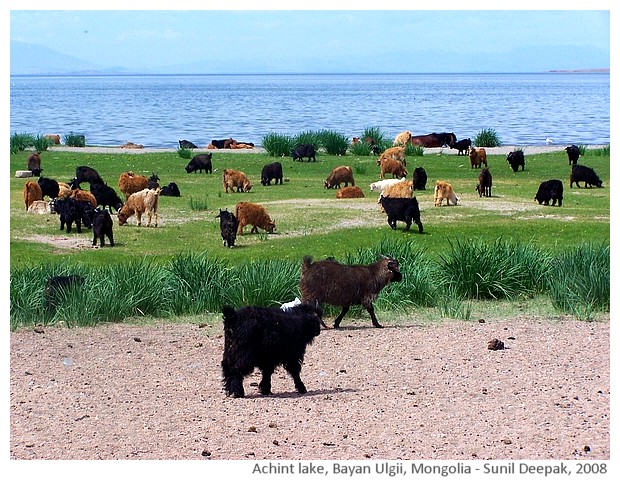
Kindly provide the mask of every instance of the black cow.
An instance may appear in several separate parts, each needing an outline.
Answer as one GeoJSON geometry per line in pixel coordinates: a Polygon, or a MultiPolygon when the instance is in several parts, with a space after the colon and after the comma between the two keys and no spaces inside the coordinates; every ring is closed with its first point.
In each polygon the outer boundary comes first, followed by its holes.
{"type": "Polygon", "coordinates": [[[479,193],[479,197],[485,196],[486,197],[491,197],[492,185],[492,176],[490,172],[489,168],[485,167],[480,173],[478,179],[478,183],[475,190],[479,193]]]}
{"type": "Polygon", "coordinates": [[[262,168],[261,177],[261,184],[265,186],[271,185],[271,180],[275,178],[275,184],[283,184],[283,168],[281,162],[272,162],[274,163],[267,164],[262,168]]]}
{"type": "Polygon", "coordinates": [[[534,199],[536,201],[540,204],[549,205],[549,202],[552,201],[552,206],[556,206],[556,200],[560,208],[562,206],[563,194],[563,185],[561,181],[557,179],[553,179],[541,183],[534,199]]]}
{"type": "Polygon", "coordinates": [[[308,162],[312,161],[316,161],[316,151],[314,145],[310,144],[300,144],[295,147],[292,152],[292,157],[293,161],[298,160],[303,161],[303,158],[308,158],[308,162]]]}
{"type": "Polygon", "coordinates": [[[237,218],[233,213],[226,210],[221,210],[220,208],[219,214],[215,217],[220,219],[220,230],[224,245],[230,248],[234,247],[235,242],[238,228],[238,222],[237,218]]]}
{"type": "Polygon", "coordinates": [[[602,182],[596,173],[592,168],[582,165],[573,164],[571,173],[570,178],[570,188],[572,188],[574,183],[576,183],[577,187],[580,188],[579,182],[584,182],[584,187],[586,188],[595,186],[602,189],[602,182]]]}
{"type": "Polygon", "coordinates": [[[72,225],[74,222],[78,233],[82,232],[81,226],[83,222],[86,228],[91,228],[95,208],[87,201],[79,201],[70,197],[67,198],[58,198],[53,201],[52,206],[54,212],[59,214],[60,218],[60,230],[64,230],[66,225],[66,233],[70,233],[72,229],[72,225]]]}
{"type": "Polygon", "coordinates": [[[180,191],[176,183],[175,182],[171,182],[166,186],[162,187],[160,194],[162,196],[168,196],[179,197],[181,196],[180,191]]]}
{"type": "Polygon", "coordinates": [[[578,161],[580,154],[579,147],[573,144],[574,145],[567,146],[565,149],[566,153],[567,151],[569,165],[576,165],[578,161]]]}
{"type": "Polygon", "coordinates": [[[104,247],[105,243],[105,237],[108,237],[111,247],[114,247],[113,230],[113,222],[109,212],[104,209],[96,209],[94,214],[93,223],[93,240],[92,245],[95,246],[99,238],[100,243],[100,247],[104,247]]]}
{"type": "Polygon", "coordinates": [[[195,144],[190,141],[186,140],[179,140],[179,145],[181,149],[196,149],[197,147],[195,144]]]}
{"type": "Polygon", "coordinates": [[[123,202],[114,189],[106,184],[100,183],[96,183],[90,185],[90,191],[94,196],[97,202],[97,205],[105,207],[107,206],[111,214],[113,207],[117,212],[123,207],[123,202]]]}
{"type": "Polygon", "coordinates": [[[518,172],[519,165],[524,172],[525,160],[524,154],[522,150],[516,150],[511,152],[507,156],[507,161],[510,165],[514,173],[518,172]]]}
{"type": "Polygon", "coordinates": [[[406,225],[404,231],[409,231],[412,223],[417,224],[419,233],[423,233],[423,226],[420,218],[420,214],[418,202],[416,198],[380,197],[379,201],[387,215],[387,221],[390,227],[395,230],[397,226],[397,221],[403,221],[406,225]]]}
{"type": "Polygon", "coordinates": [[[465,138],[467,139],[462,139],[458,141],[456,141],[449,145],[451,149],[456,149],[458,150],[457,155],[467,155],[468,153],[469,148],[471,147],[472,143],[470,138],[465,138]]]}
{"type": "Polygon", "coordinates": [[[59,185],[57,181],[53,179],[45,177],[38,177],[38,183],[41,188],[42,194],[43,196],[47,196],[51,199],[57,198],[59,194],[59,185]]]}
{"type": "Polygon", "coordinates": [[[426,172],[423,167],[416,167],[413,173],[413,190],[426,190],[427,176],[426,172]]]}
{"type": "Polygon", "coordinates": [[[83,286],[86,280],[83,276],[75,274],[62,276],[52,276],[47,281],[44,290],[44,303],[47,310],[52,312],[57,308],[66,292],[70,289],[83,286]]]}
{"type": "Polygon", "coordinates": [[[199,171],[201,174],[203,169],[207,173],[212,173],[212,153],[207,153],[205,154],[200,154],[193,157],[185,168],[186,172],[189,173],[199,171]]]}
{"type": "Polygon", "coordinates": [[[307,390],[300,377],[301,369],[306,349],[320,333],[323,312],[319,306],[303,303],[284,311],[278,307],[247,306],[236,310],[232,306],[223,305],[224,349],[221,365],[226,396],[244,397],[243,379],[257,368],[261,370],[262,376],[258,386],[261,395],[271,395],[271,377],[276,367],[282,365],[293,379],[296,390],[301,394],[305,394],[307,390]]]}

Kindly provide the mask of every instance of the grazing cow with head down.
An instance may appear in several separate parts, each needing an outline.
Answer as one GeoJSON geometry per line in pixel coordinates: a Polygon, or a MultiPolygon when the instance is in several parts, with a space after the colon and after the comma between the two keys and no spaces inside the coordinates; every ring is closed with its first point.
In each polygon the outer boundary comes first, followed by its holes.
{"type": "Polygon", "coordinates": [[[563,198],[563,185],[560,179],[552,179],[541,183],[535,196],[534,199],[539,204],[549,205],[550,200],[552,202],[552,206],[555,206],[557,201],[558,206],[561,207],[563,198]]]}
{"type": "Polygon", "coordinates": [[[570,188],[572,188],[574,183],[576,183],[577,187],[580,188],[579,182],[584,182],[584,187],[587,188],[596,186],[598,188],[602,188],[602,182],[596,173],[592,168],[582,165],[573,164],[570,179],[570,188]]]}
{"type": "Polygon", "coordinates": [[[301,394],[305,394],[307,390],[300,377],[301,368],[306,349],[320,333],[323,312],[318,306],[302,303],[285,310],[278,307],[247,306],[236,310],[230,306],[223,306],[224,350],[221,364],[225,391],[227,396],[244,397],[243,379],[257,368],[261,370],[262,377],[258,387],[261,395],[271,395],[271,376],[278,366],[283,366],[293,379],[296,390],[301,394]]]}
{"type": "Polygon", "coordinates": [[[261,183],[263,186],[267,186],[271,185],[271,179],[275,180],[275,185],[279,184],[282,185],[283,181],[283,170],[281,162],[274,162],[269,164],[264,165],[261,172],[261,183]]]}
{"type": "Polygon", "coordinates": [[[409,231],[413,221],[418,227],[419,233],[423,233],[423,225],[421,221],[419,207],[416,197],[406,198],[381,197],[379,202],[387,215],[387,221],[390,227],[395,231],[397,227],[397,221],[405,222],[406,225],[404,231],[409,231]]]}
{"type": "Polygon", "coordinates": [[[238,221],[236,217],[233,213],[226,210],[221,210],[220,208],[219,214],[215,217],[220,219],[220,230],[224,245],[230,248],[234,247],[236,239],[238,227],[238,221]]]}
{"type": "Polygon", "coordinates": [[[448,207],[451,201],[453,205],[457,205],[458,200],[459,200],[455,193],[454,193],[452,185],[446,181],[438,180],[436,183],[434,193],[434,206],[441,206],[444,198],[448,207]]]}
{"type": "Polygon", "coordinates": [[[507,161],[510,165],[514,173],[516,173],[520,166],[522,171],[524,171],[525,161],[524,154],[522,150],[514,150],[516,151],[509,152],[507,156],[507,161]]]}
{"type": "Polygon", "coordinates": [[[565,149],[566,153],[567,151],[568,161],[569,165],[576,165],[578,161],[580,155],[580,151],[578,146],[573,144],[574,145],[567,146],[565,149]]]}
{"type": "Polygon", "coordinates": [[[39,177],[42,171],[41,164],[40,152],[33,152],[29,157],[27,163],[27,169],[32,172],[32,176],[39,177]]]}
{"type": "Polygon", "coordinates": [[[207,173],[212,173],[212,155],[210,152],[205,154],[200,154],[193,157],[189,162],[185,168],[187,173],[198,172],[202,173],[203,169],[207,173]]]}
{"type": "Polygon", "coordinates": [[[354,181],[352,168],[349,166],[338,166],[333,169],[327,178],[324,183],[324,188],[328,189],[335,188],[340,188],[342,182],[346,187],[350,182],[352,186],[355,186],[355,181],[354,181]]]}
{"type": "Polygon", "coordinates": [[[226,194],[230,191],[235,192],[248,192],[252,189],[252,185],[249,179],[244,172],[239,171],[232,169],[223,169],[223,185],[226,194]]]}
{"type": "Polygon", "coordinates": [[[293,161],[298,160],[303,162],[303,158],[308,158],[308,162],[312,161],[316,162],[316,150],[313,144],[300,144],[295,147],[292,152],[292,157],[293,161]]]}
{"type": "Polygon", "coordinates": [[[379,260],[369,265],[345,265],[331,259],[313,262],[311,256],[305,256],[301,268],[300,289],[302,302],[311,303],[326,304],[343,307],[334,322],[334,328],[339,328],[341,321],[352,305],[361,305],[369,312],[374,327],[381,328],[374,311],[373,303],[383,288],[391,282],[401,281],[402,277],[397,260],[390,257],[383,257],[379,260]]]}
{"type": "Polygon", "coordinates": [[[238,228],[237,232],[239,235],[243,235],[243,230],[246,225],[252,225],[251,233],[258,233],[258,227],[264,230],[268,233],[273,233],[276,228],[276,224],[269,215],[266,209],[261,205],[248,202],[240,202],[236,204],[235,213],[238,223],[238,228]]]}
{"type": "Polygon", "coordinates": [[[126,224],[129,218],[135,214],[137,218],[137,225],[141,226],[142,215],[147,214],[147,226],[151,226],[151,221],[154,220],[154,227],[158,227],[158,204],[160,189],[152,190],[146,188],[138,192],[131,194],[121,209],[118,213],[117,218],[120,226],[126,224]]]}

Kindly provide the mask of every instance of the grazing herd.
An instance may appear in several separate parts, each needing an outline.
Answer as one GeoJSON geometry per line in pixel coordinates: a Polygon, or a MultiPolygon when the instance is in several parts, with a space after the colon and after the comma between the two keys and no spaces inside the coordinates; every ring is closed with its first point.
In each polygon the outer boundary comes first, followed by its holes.
{"type": "MultiPolygon", "coordinates": [[[[317,261],[306,255],[301,264],[299,283],[301,299],[281,307],[246,306],[236,309],[228,305],[222,306],[224,337],[224,348],[221,366],[224,390],[227,396],[245,397],[243,380],[258,367],[262,376],[258,386],[259,394],[272,394],[271,376],[279,365],[291,375],[298,394],[308,392],[300,376],[306,349],[327,325],[324,320],[322,306],[327,304],[341,309],[332,326],[337,329],[352,306],[361,306],[369,313],[373,327],[381,328],[373,304],[382,290],[391,283],[403,280],[397,259],[385,256],[368,265],[347,265],[330,258],[317,261]]],[[[130,171],[121,172],[117,185],[124,201],[92,167],[78,166],[73,179],[66,183],[42,176],[40,155],[34,154],[28,158],[28,168],[39,181],[26,181],[23,190],[23,201],[28,212],[41,209],[60,215],[60,229],[70,233],[74,227],[81,234],[82,226],[92,229],[92,246],[115,246],[112,213],[116,211],[118,226],[125,225],[133,215],[139,227],[145,215],[147,226],[158,226],[158,205],[161,196],[181,196],[178,186],[174,181],[160,187],[160,177],[154,172],[150,178],[130,171]],[[88,182],[90,191],[80,188],[88,182]]],[[[370,184],[370,192],[379,192],[378,207],[386,216],[389,227],[396,231],[398,222],[403,222],[407,232],[414,223],[421,235],[424,231],[416,191],[426,190],[428,175],[423,167],[414,168],[411,181],[407,179],[405,144],[455,148],[459,155],[469,155],[471,169],[479,169],[476,190],[480,197],[492,198],[493,180],[484,148],[473,147],[469,138],[458,141],[453,133],[414,136],[408,131],[397,136],[392,147],[381,153],[377,161],[380,179],[370,184]]],[[[264,206],[256,203],[242,201],[235,204],[234,213],[220,209],[217,215],[223,245],[232,249],[246,226],[251,226],[250,233],[257,233],[260,229],[270,234],[276,230],[276,223],[264,206]]],[[[324,189],[336,189],[336,199],[365,198],[363,190],[356,185],[351,166],[343,165],[333,168],[324,182],[324,189]]],[[[592,168],[579,164],[579,148],[572,144],[566,150],[571,171],[569,187],[602,188],[602,181],[592,168]]],[[[75,275],[50,278],[45,286],[44,297],[48,311],[56,308],[60,294],[64,289],[83,286],[85,278],[75,275]]],[[[563,184],[560,179],[542,181],[533,200],[542,205],[563,206],[563,184]]],[[[253,184],[243,171],[225,167],[222,171],[223,193],[249,193],[253,184]]],[[[434,181],[433,205],[458,205],[459,200],[451,183],[440,179],[434,181]]],[[[261,186],[284,185],[282,162],[272,162],[263,166],[260,177],[261,186]]],[[[186,173],[213,173],[212,153],[194,155],[185,168],[186,173]]],[[[313,145],[298,145],[291,153],[293,161],[316,161],[316,151],[313,145]]],[[[514,173],[525,171],[525,156],[522,150],[514,150],[505,159],[514,173]]],[[[245,148],[241,142],[234,142],[212,140],[213,148],[245,148]]],[[[196,148],[190,141],[179,140],[180,148],[196,148]]]]}

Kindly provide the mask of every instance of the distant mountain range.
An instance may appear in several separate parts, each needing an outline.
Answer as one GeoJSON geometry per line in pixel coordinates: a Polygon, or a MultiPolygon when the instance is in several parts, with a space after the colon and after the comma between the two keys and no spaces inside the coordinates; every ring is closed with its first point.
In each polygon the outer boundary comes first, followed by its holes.
{"type": "Polygon", "coordinates": [[[405,52],[387,52],[379,56],[363,55],[356,57],[292,58],[286,59],[250,58],[238,63],[218,60],[199,60],[190,63],[138,69],[119,66],[102,66],[93,61],[87,61],[63,54],[43,46],[11,41],[10,48],[10,75],[118,75],[141,74],[217,74],[284,73],[463,73],[526,72],[576,72],[580,71],[609,72],[609,55],[605,50],[588,47],[567,47],[549,46],[523,47],[504,54],[487,54],[482,56],[464,53],[457,56],[433,50],[405,52]]]}

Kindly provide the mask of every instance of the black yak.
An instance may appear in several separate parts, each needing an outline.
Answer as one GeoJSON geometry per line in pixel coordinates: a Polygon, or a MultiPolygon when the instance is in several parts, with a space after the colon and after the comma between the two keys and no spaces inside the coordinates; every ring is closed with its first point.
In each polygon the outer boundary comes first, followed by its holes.
{"type": "Polygon", "coordinates": [[[259,384],[259,392],[263,395],[271,395],[271,376],[277,366],[283,366],[292,377],[296,390],[301,394],[308,392],[300,377],[301,368],[306,348],[320,332],[321,326],[322,310],[317,306],[303,303],[286,310],[276,307],[245,306],[237,310],[230,306],[223,306],[224,332],[224,351],[221,365],[226,396],[244,397],[243,379],[257,368],[262,371],[262,378],[259,384]]]}

